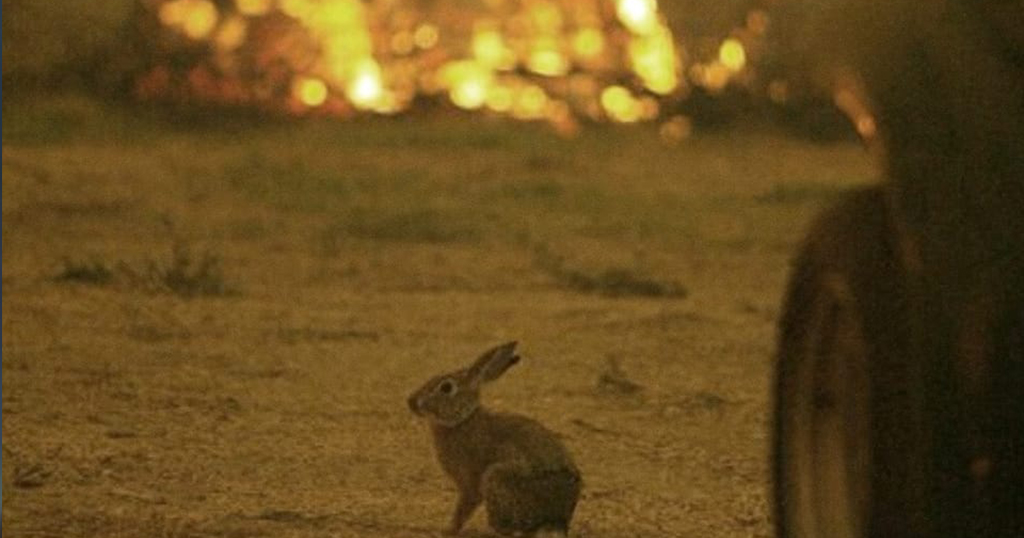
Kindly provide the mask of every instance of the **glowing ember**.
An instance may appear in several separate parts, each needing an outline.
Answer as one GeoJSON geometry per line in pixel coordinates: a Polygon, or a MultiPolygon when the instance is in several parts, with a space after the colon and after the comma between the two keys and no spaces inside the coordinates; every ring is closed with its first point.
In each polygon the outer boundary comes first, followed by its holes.
{"type": "Polygon", "coordinates": [[[661,28],[646,35],[633,40],[629,45],[630,62],[633,69],[649,90],[662,95],[669,94],[677,88],[679,83],[677,72],[679,68],[672,42],[671,33],[665,28],[661,28]]]}
{"type": "Polygon", "coordinates": [[[601,95],[601,103],[609,118],[619,122],[630,123],[638,121],[641,117],[641,107],[639,101],[631,94],[629,90],[621,86],[612,86],[605,89],[601,95]]]}
{"type": "Polygon", "coordinates": [[[194,40],[202,40],[209,36],[216,26],[219,15],[217,9],[212,2],[205,0],[176,0],[163,4],[159,11],[159,18],[165,25],[177,28],[185,35],[194,40]]]}
{"type": "Polygon", "coordinates": [[[377,63],[371,58],[363,58],[352,66],[345,92],[349,99],[357,108],[365,110],[372,110],[381,106],[385,93],[381,78],[381,70],[377,63]]]}
{"type": "Polygon", "coordinates": [[[246,23],[242,17],[232,17],[223,23],[217,32],[215,40],[217,48],[224,51],[234,51],[243,44],[246,37],[247,27],[246,23]]]}
{"type": "Polygon", "coordinates": [[[719,60],[725,67],[734,72],[737,72],[743,69],[746,63],[746,52],[741,42],[733,37],[723,42],[719,50],[719,60]]]}
{"type": "Polygon", "coordinates": [[[531,120],[543,118],[549,102],[549,98],[541,87],[534,85],[528,85],[520,90],[513,106],[512,114],[516,119],[531,120]]]}
{"type": "Polygon", "coordinates": [[[617,4],[617,13],[619,18],[625,26],[635,33],[642,35],[650,33],[658,29],[660,25],[658,20],[656,0],[619,0],[617,4]]]}
{"type": "MultiPolygon", "coordinates": [[[[724,41],[715,60],[684,69],[685,53],[660,14],[656,0],[494,0],[473,5],[392,0],[142,0],[159,29],[159,46],[150,66],[137,78],[137,95],[150,99],[199,100],[299,113],[316,109],[325,114],[345,116],[360,112],[388,114],[408,109],[418,97],[441,96],[463,110],[482,110],[523,120],[546,120],[563,132],[575,132],[577,117],[630,123],[658,117],[661,99],[687,95],[689,81],[717,92],[747,64],[746,50],[737,38],[724,41]]],[[[765,31],[767,15],[753,10],[745,22],[753,33],[765,31]]],[[[674,122],[665,136],[676,140],[684,129],[674,122]]]]}
{"type": "Polygon", "coordinates": [[[242,15],[251,16],[261,16],[266,14],[272,9],[272,0],[236,0],[236,5],[238,10],[242,15]]]}
{"type": "Polygon", "coordinates": [[[493,81],[493,73],[482,64],[467,60],[447,64],[444,68],[441,75],[442,83],[448,89],[451,100],[458,107],[471,110],[482,107],[486,101],[493,81]]]}
{"type": "Polygon", "coordinates": [[[591,59],[599,57],[604,51],[605,45],[605,39],[604,34],[598,29],[593,27],[580,29],[573,38],[573,48],[575,52],[580,58],[587,59],[591,59]]]}
{"type": "Polygon", "coordinates": [[[218,14],[216,7],[210,2],[204,1],[200,1],[194,3],[184,22],[183,27],[184,33],[189,37],[196,40],[200,40],[208,37],[217,24],[218,14]]]}
{"type": "Polygon", "coordinates": [[[301,78],[296,80],[293,88],[293,92],[296,98],[306,106],[315,107],[322,105],[326,100],[328,96],[328,89],[325,83],[321,80],[313,78],[301,78]]]}
{"type": "Polygon", "coordinates": [[[428,49],[433,47],[438,43],[439,37],[439,31],[436,26],[429,24],[423,24],[417,28],[413,36],[414,42],[420,49],[428,49]]]}
{"type": "Polygon", "coordinates": [[[514,54],[506,45],[502,34],[495,28],[479,29],[474,34],[472,42],[472,49],[475,59],[482,64],[492,69],[507,70],[514,68],[516,59],[514,54]]]}

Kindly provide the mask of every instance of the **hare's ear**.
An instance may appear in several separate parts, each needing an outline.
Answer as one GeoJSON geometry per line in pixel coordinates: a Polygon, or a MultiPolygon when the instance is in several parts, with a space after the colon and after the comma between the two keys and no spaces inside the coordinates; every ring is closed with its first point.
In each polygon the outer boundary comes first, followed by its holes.
{"type": "Polygon", "coordinates": [[[514,352],[517,342],[513,341],[487,351],[467,370],[467,376],[471,386],[477,387],[486,382],[493,381],[502,375],[506,370],[519,361],[520,357],[514,352]]]}

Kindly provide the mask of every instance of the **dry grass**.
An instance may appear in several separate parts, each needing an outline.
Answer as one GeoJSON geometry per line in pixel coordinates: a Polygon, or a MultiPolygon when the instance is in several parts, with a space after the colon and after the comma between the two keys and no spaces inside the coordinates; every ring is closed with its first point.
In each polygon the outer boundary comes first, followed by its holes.
{"type": "Polygon", "coordinates": [[[186,298],[202,296],[224,296],[236,294],[240,291],[227,282],[221,260],[217,254],[209,252],[196,253],[192,247],[176,241],[172,246],[167,260],[151,258],[133,264],[125,261],[111,263],[94,258],[86,260],[65,258],[60,272],[53,277],[55,281],[68,283],[101,286],[116,284],[129,288],[151,292],[174,294],[186,298]]]}
{"type": "MultiPolygon", "coordinates": [[[[429,375],[456,366],[497,341],[519,339],[525,359],[485,396],[496,407],[534,415],[564,436],[585,474],[586,490],[577,515],[575,536],[766,536],[767,387],[775,318],[790,255],[809,218],[838,191],[871,179],[868,164],[859,147],[806,145],[767,133],[707,134],[671,150],[661,146],[654,129],[597,127],[569,141],[532,126],[438,117],[352,122],[176,124],[152,114],[66,98],[3,103],[3,529],[9,536],[439,536],[454,496],[433,458],[426,432],[406,411],[403,398],[429,375]],[[145,285],[71,285],[66,280],[101,283],[123,263],[181,293],[155,293],[145,285]],[[167,252],[174,240],[194,246],[187,254],[167,252]],[[558,264],[537,260],[541,248],[558,264]]],[[[480,516],[470,522],[470,536],[486,527],[480,516]]]]}

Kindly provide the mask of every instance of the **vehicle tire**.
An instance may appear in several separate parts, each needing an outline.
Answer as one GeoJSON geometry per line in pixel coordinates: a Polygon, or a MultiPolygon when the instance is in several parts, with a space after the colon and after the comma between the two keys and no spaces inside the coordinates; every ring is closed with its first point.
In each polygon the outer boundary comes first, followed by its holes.
{"type": "Polygon", "coordinates": [[[779,538],[894,536],[925,536],[929,531],[924,508],[928,455],[922,405],[923,379],[906,358],[910,327],[905,323],[908,304],[907,282],[884,193],[880,187],[851,193],[816,222],[792,270],[778,342],[776,371],[773,455],[775,522],[779,538]]]}

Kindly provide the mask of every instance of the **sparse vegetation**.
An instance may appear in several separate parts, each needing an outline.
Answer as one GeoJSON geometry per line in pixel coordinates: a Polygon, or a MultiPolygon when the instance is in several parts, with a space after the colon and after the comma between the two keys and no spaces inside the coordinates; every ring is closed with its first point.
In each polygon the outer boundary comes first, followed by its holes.
{"type": "Polygon", "coordinates": [[[154,260],[148,260],[143,271],[132,271],[128,268],[129,273],[134,281],[153,289],[167,291],[183,297],[208,296],[222,296],[237,292],[226,283],[220,256],[207,251],[196,255],[188,245],[178,243],[173,246],[170,259],[165,262],[154,260]]]}
{"type": "Polygon", "coordinates": [[[615,297],[624,296],[667,297],[682,298],[688,295],[687,289],[676,281],[660,281],[638,274],[634,270],[625,268],[610,268],[591,275],[575,269],[563,269],[555,274],[559,281],[568,288],[584,292],[598,293],[615,297]]]}
{"type": "Polygon", "coordinates": [[[66,257],[63,261],[63,266],[59,273],[53,278],[57,281],[87,284],[100,286],[112,283],[116,272],[104,261],[95,259],[87,260],[74,260],[66,257]]]}
{"type": "Polygon", "coordinates": [[[545,248],[538,248],[536,256],[536,265],[556,280],[560,287],[585,293],[594,293],[612,297],[634,296],[641,297],[685,298],[689,293],[685,286],[675,280],[660,280],[647,276],[632,268],[612,267],[590,272],[579,269],[567,267],[563,258],[552,253],[545,248]]]}
{"type": "Polygon", "coordinates": [[[598,376],[597,385],[598,392],[604,394],[614,396],[633,396],[641,394],[645,390],[643,386],[629,378],[621,366],[621,362],[617,356],[610,355],[606,357],[605,367],[598,376]]]}
{"type": "Polygon", "coordinates": [[[171,249],[171,256],[166,260],[151,258],[135,264],[123,261],[112,264],[101,260],[77,261],[66,257],[62,270],[53,278],[57,281],[101,286],[119,283],[127,287],[153,292],[165,292],[188,298],[200,296],[224,296],[238,292],[226,282],[220,257],[208,251],[196,255],[186,243],[176,242],[171,249]]]}
{"type": "MultiPolygon", "coordinates": [[[[99,107],[52,133],[32,133],[33,122],[47,119],[44,97],[29,111],[5,107],[3,121],[23,128],[4,135],[3,277],[4,530],[13,536],[434,536],[451,500],[422,431],[401,400],[423,376],[499,340],[519,339],[526,358],[501,390],[487,396],[500,408],[537,417],[567,439],[586,475],[577,534],[589,536],[760,536],[771,532],[766,515],[726,501],[748,494],[753,507],[765,492],[764,432],[774,310],[752,312],[748,305],[774,305],[781,293],[793,246],[825,197],[806,196],[801,203],[767,203],[754,198],[778,185],[847,184],[870,173],[857,147],[799,145],[777,138],[766,152],[761,135],[700,136],[671,150],[662,150],[656,129],[639,126],[582,130],[579,139],[560,140],[543,127],[436,115],[335,123],[312,121],[225,127],[168,125],[150,116],[118,120],[99,107]],[[19,484],[15,486],[7,448],[23,456],[19,484]]],[[[474,518],[470,532],[487,525],[474,518]]]]}

